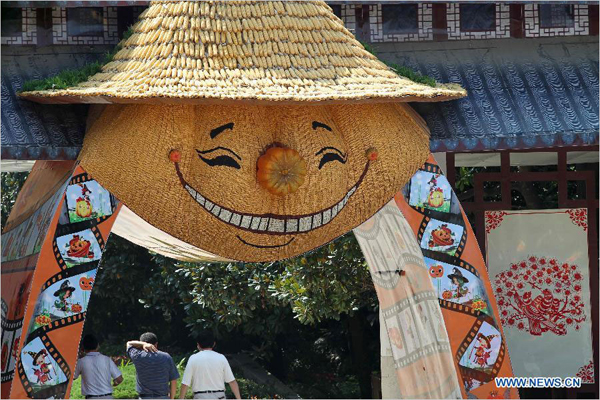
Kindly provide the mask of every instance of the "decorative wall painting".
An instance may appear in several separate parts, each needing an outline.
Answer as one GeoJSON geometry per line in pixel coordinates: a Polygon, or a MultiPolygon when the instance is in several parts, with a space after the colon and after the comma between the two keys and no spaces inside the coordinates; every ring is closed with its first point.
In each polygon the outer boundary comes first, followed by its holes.
{"type": "Polygon", "coordinates": [[[594,383],[592,342],[587,217],[587,209],[560,209],[556,210],[516,211],[490,211],[485,214],[488,263],[506,337],[514,364],[515,373],[520,376],[569,377],[580,376],[583,383],[594,383]]]}
{"type": "Polygon", "coordinates": [[[33,391],[39,392],[40,390],[61,384],[67,381],[67,376],[57,361],[50,353],[44,345],[39,337],[29,342],[23,349],[21,353],[21,361],[28,380],[31,384],[33,391]]]}

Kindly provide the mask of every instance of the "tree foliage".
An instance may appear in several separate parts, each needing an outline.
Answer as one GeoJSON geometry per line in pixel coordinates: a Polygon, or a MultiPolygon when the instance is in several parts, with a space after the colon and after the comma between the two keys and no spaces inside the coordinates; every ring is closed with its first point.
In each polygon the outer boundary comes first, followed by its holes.
{"type": "MultiPolygon", "coordinates": [[[[289,314],[302,323],[312,325],[328,319],[339,320],[343,314],[351,314],[364,307],[373,312],[377,306],[376,296],[366,265],[354,236],[350,233],[329,244],[302,256],[279,262],[250,264],[238,263],[210,263],[204,264],[174,263],[174,271],[178,282],[187,281],[191,290],[180,294],[188,316],[187,320],[190,327],[199,326],[231,330],[240,326],[244,333],[256,335],[276,335],[283,327],[280,322],[289,314]]],[[[162,258],[161,263],[166,266],[170,262],[162,258]]]]}
{"type": "Polygon", "coordinates": [[[1,225],[3,230],[11,210],[15,203],[19,191],[23,185],[29,173],[27,172],[21,172],[17,173],[1,173],[1,225]]]}

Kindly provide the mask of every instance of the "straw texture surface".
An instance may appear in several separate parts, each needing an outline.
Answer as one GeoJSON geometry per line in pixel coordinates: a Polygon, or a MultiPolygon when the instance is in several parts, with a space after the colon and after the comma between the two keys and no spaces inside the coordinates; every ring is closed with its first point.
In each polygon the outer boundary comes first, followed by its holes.
{"type": "Polygon", "coordinates": [[[246,261],[268,261],[292,257],[320,246],[347,232],[366,220],[394,196],[424,162],[428,154],[428,133],[425,126],[407,105],[395,103],[329,105],[318,107],[306,105],[241,105],[233,107],[222,105],[109,105],[91,126],[86,136],[80,158],[81,166],[135,213],[154,226],[179,239],[224,258],[246,261]],[[256,179],[258,159],[274,146],[295,150],[305,163],[306,172],[303,181],[295,191],[283,196],[272,193],[256,179]]]}
{"type": "Polygon", "coordinates": [[[20,94],[25,98],[39,102],[128,103],[175,103],[184,99],[192,103],[214,100],[241,100],[283,102],[410,101],[440,101],[463,97],[467,93],[457,85],[450,84],[431,87],[400,77],[366,50],[343,25],[323,1],[232,1],[173,2],[157,1],[144,11],[133,28],[134,32],[111,62],[104,66],[102,71],[76,87],[67,89],[27,92],[20,94]]]}

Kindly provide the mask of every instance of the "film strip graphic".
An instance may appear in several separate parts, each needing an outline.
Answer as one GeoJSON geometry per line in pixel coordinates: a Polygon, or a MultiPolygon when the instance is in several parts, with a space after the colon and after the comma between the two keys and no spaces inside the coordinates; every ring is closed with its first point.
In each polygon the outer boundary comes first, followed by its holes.
{"type": "Polygon", "coordinates": [[[23,318],[16,320],[7,320],[3,319],[1,320],[1,324],[2,330],[13,331],[18,329],[22,327],[23,322],[23,318]]]}
{"type": "Polygon", "coordinates": [[[87,173],[88,172],[83,172],[72,177],[69,183],[70,185],[75,184],[84,183],[93,180],[87,173]]]}
{"type": "Polygon", "coordinates": [[[85,320],[87,312],[83,311],[81,313],[71,316],[58,319],[31,332],[27,338],[27,343],[31,342],[35,338],[44,336],[47,333],[56,329],[86,321],[85,320]]]}
{"type": "Polygon", "coordinates": [[[50,286],[55,283],[61,280],[65,279],[96,269],[98,266],[98,261],[88,263],[79,265],[72,267],[65,271],[62,271],[56,274],[47,280],[41,288],[41,293],[50,286]]]}
{"type": "Polygon", "coordinates": [[[435,174],[443,174],[443,172],[439,166],[435,164],[427,163],[427,162],[419,169],[426,172],[429,172],[435,174]]]}
{"type": "MultiPolygon", "coordinates": [[[[92,181],[96,181],[94,179],[87,174],[87,171],[72,177],[69,183],[69,185],[78,184],[92,181]]],[[[117,207],[117,202],[115,197],[111,195],[111,206],[113,214],[117,207]]],[[[96,219],[97,223],[99,223],[111,217],[109,216],[105,216],[96,219]]]]}
{"type": "MultiPolygon", "coordinates": [[[[27,337],[27,344],[41,334],[69,325],[85,321],[86,309],[82,309],[82,312],[66,317],[58,319],[38,328],[35,330],[30,332],[27,337]]],[[[66,271],[62,271],[49,278],[42,286],[40,290],[40,297],[44,291],[57,282],[59,282],[81,274],[87,272],[97,269],[98,265],[98,261],[76,266],[70,268],[66,271]]]]}
{"type": "MultiPolygon", "coordinates": [[[[82,231],[82,230],[74,226],[76,224],[70,224],[72,225],[64,226],[60,229],[57,227],[53,242],[53,252],[56,260],[60,269],[65,271],[68,267],[60,251],[59,245],[56,238],[82,231]]],[[[101,253],[103,252],[106,244],[99,229],[97,228],[97,224],[94,224],[90,229],[95,239],[97,240],[101,253]]]]}
{"type": "MultiPolygon", "coordinates": [[[[466,377],[474,378],[484,383],[490,381],[495,377],[496,377],[503,363],[506,353],[505,342],[501,334],[500,337],[501,343],[495,363],[491,367],[490,373],[488,373],[460,366],[462,376],[468,376],[466,377]]],[[[455,356],[457,362],[459,362],[468,349],[471,344],[476,338],[479,331],[483,323],[486,322],[493,326],[493,322],[492,318],[486,315],[485,318],[477,318],[471,329],[461,344],[455,356]]]]}
{"type": "Polygon", "coordinates": [[[14,359],[16,364],[16,355],[17,351],[14,346],[18,346],[18,342],[20,338],[20,333],[19,331],[22,327],[24,318],[12,320],[5,319],[4,316],[1,320],[2,336],[2,342],[8,344],[8,353],[6,361],[6,371],[3,371],[1,375],[1,382],[3,383],[12,380],[14,375],[14,364],[11,368],[11,359],[14,359]]]}
{"type": "MultiPolygon", "coordinates": [[[[17,365],[17,372],[23,386],[29,398],[63,398],[66,392],[67,386],[71,376],[71,371],[67,363],[58,350],[51,341],[44,331],[43,333],[38,336],[42,342],[46,351],[53,359],[66,378],[66,381],[59,384],[38,390],[35,389],[38,385],[30,381],[25,371],[20,356],[17,365]]],[[[54,371],[55,375],[58,371],[54,371]]]]}
{"type": "Polygon", "coordinates": [[[463,304],[452,302],[442,299],[438,299],[439,303],[441,307],[446,309],[464,314],[472,316],[478,319],[488,315],[484,313],[471,307],[467,306],[463,304]]]}
{"type": "MultiPolygon", "coordinates": [[[[404,193],[407,197],[407,205],[423,217],[417,230],[417,238],[425,257],[457,267],[469,272],[481,280],[480,274],[474,266],[462,259],[468,236],[467,227],[467,222],[462,211],[457,214],[457,210],[445,212],[431,209],[424,207],[410,205],[411,189],[404,193]],[[422,245],[423,239],[427,233],[427,228],[431,221],[456,225],[462,227],[462,233],[455,252],[451,255],[442,251],[431,250],[422,245]]],[[[501,341],[497,358],[492,366],[488,366],[485,370],[465,367],[459,364],[463,356],[477,335],[482,325],[486,322],[500,332],[493,317],[468,305],[458,303],[439,298],[439,304],[443,309],[471,316],[476,319],[470,331],[463,340],[455,356],[462,378],[473,378],[483,382],[489,382],[497,375],[505,356],[505,343],[501,334],[499,335],[501,341]]],[[[427,163],[419,170],[426,172],[443,175],[441,168],[434,164],[427,163]]],[[[458,201],[455,194],[451,190],[451,202],[458,201]]]]}

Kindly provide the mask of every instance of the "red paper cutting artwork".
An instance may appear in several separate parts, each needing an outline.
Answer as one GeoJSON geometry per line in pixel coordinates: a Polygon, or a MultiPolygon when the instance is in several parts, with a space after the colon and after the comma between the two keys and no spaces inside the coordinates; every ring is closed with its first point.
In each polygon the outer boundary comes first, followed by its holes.
{"type": "Polygon", "coordinates": [[[594,365],[592,359],[589,363],[584,366],[581,367],[577,373],[576,376],[580,378],[581,378],[583,384],[590,383],[594,383],[594,365]]]}
{"type": "Polygon", "coordinates": [[[502,324],[508,329],[513,328],[529,333],[534,336],[540,336],[546,333],[551,333],[561,336],[566,335],[570,329],[580,330],[580,324],[586,320],[584,305],[581,296],[581,282],[583,278],[576,265],[565,263],[560,263],[555,259],[547,259],[543,257],[530,256],[527,260],[512,264],[510,268],[497,274],[495,278],[496,296],[500,311],[502,324]]]}
{"type": "Polygon", "coordinates": [[[508,214],[507,213],[503,211],[490,211],[485,213],[485,225],[486,233],[489,233],[494,229],[500,225],[503,220],[504,216],[508,214]]]}
{"type": "Polygon", "coordinates": [[[584,231],[587,231],[588,226],[587,223],[587,209],[568,209],[566,212],[568,213],[573,223],[578,226],[582,227],[584,231]]]}

